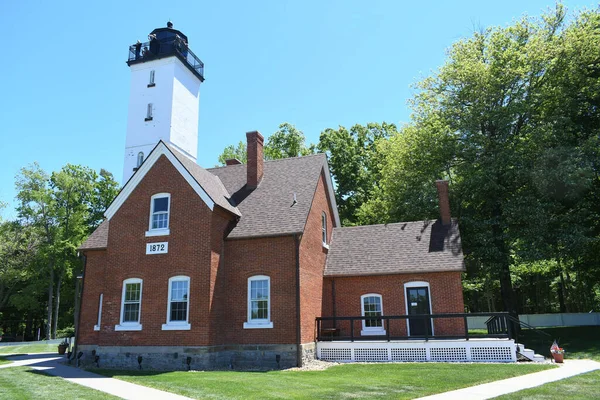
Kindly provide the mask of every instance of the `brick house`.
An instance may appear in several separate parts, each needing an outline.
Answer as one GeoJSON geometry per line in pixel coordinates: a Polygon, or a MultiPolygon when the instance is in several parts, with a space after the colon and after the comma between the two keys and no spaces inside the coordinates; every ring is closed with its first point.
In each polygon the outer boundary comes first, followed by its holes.
{"type": "Polygon", "coordinates": [[[318,355],[317,341],[324,331],[335,337],[382,338],[392,336],[413,338],[462,333],[465,326],[453,320],[403,319],[389,321],[376,318],[391,315],[420,315],[464,312],[460,272],[464,270],[458,227],[449,214],[447,182],[437,181],[441,213],[439,220],[344,228],[340,224],[329,168],[324,154],[270,161],[263,161],[263,136],[258,132],[247,132],[247,165],[230,159],[224,167],[205,169],[196,164],[198,92],[205,66],[189,49],[186,36],[169,26],[152,31],[149,44],[131,45],[128,63],[132,71],[131,95],[124,166],[124,186],[105,213],[106,219],[80,247],[85,263],[77,336],[78,351],[83,353],[82,363],[91,363],[96,356],[102,367],[165,369],[206,368],[291,367],[318,355]],[[356,321],[318,319],[358,316],[356,321]]]}
{"type": "MultiPolygon", "coordinates": [[[[458,229],[445,210],[441,220],[341,228],[325,154],[263,162],[263,138],[259,132],[248,132],[248,165],[230,161],[226,167],[203,169],[167,143],[160,142],[121,191],[106,213],[106,219],[80,248],[86,258],[78,338],[79,350],[88,353],[95,349],[105,366],[137,367],[139,354],[147,368],[184,368],[189,356],[195,367],[286,367],[300,364],[303,358],[314,357],[316,317],[343,315],[400,315],[416,313],[450,313],[463,311],[461,280],[463,265],[458,229]]],[[[415,336],[424,335],[422,320],[390,327],[394,335],[415,336]]],[[[366,320],[357,335],[385,335],[385,328],[378,320],[366,320]]],[[[437,321],[429,326],[429,334],[448,334],[460,328],[449,322],[437,321]]],[[[443,181],[438,182],[442,204],[447,204],[447,186],[443,181]]]]}

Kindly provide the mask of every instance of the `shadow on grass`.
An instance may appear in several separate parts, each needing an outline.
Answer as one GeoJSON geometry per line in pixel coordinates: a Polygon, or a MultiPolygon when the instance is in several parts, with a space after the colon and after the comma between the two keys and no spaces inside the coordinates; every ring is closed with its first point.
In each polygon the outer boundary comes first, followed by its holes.
{"type": "Polygon", "coordinates": [[[523,329],[518,340],[528,348],[532,349],[537,353],[551,358],[550,350],[553,340],[557,340],[560,346],[565,349],[565,358],[570,358],[577,359],[588,358],[600,360],[600,326],[583,326],[581,327],[571,327],[543,328],[537,329],[552,335],[549,337],[541,335],[530,329],[523,329]]]}

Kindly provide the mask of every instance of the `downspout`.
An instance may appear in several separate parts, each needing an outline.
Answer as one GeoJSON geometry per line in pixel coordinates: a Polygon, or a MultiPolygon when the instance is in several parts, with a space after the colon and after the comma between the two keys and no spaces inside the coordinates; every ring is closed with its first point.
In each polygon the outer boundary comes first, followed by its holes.
{"type": "Polygon", "coordinates": [[[294,238],[296,258],[296,323],[297,327],[296,331],[297,339],[297,366],[301,368],[303,364],[302,359],[301,336],[301,330],[300,289],[300,261],[299,257],[300,251],[300,234],[294,234],[294,238]]]}
{"type": "Polygon", "coordinates": [[[75,344],[74,349],[72,355],[77,360],[77,354],[79,339],[80,326],[81,306],[84,290],[84,285],[85,275],[87,263],[87,257],[84,253],[82,256],[83,262],[83,271],[80,290],[80,293],[76,293],[77,299],[76,297],[78,307],[77,308],[77,318],[75,330],[75,344]]]}

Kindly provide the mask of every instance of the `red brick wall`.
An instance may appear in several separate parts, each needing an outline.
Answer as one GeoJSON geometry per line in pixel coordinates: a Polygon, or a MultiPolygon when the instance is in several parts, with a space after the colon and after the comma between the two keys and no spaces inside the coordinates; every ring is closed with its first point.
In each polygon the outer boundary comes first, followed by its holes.
{"type": "MultiPolygon", "coordinates": [[[[464,307],[460,272],[443,272],[439,273],[404,274],[392,275],[325,278],[323,293],[323,304],[324,316],[333,316],[332,287],[335,286],[335,307],[337,316],[361,316],[361,295],[372,293],[380,294],[382,298],[383,315],[406,315],[404,284],[413,281],[424,281],[430,284],[430,300],[433,313],[464,313],[464,307]]],[[[435,319],[434,324],[434,335],[460,335],[464,333],[463,321],[459,319],[435,319]]],[[[406,322],[402,320],[390,321],[390,335],[407,336],[406,322]]],[[[340,321],[337,327],[341,330],[340,335],[350,335],[350,322],[340,321]]],[[[362,323],[356,320],[354,327],[354,334],[359,337],[362,323]]]]}
{"type": "Polygon", "coordinates": [[[86,262],[84,284],[82,295],[82,304],[80,314],[80,320],[79,339],[81,344],[88,344],[97,343],[99,332],[93,330],[94,325],[96,325],[98,316],[99,297],[104,288],[103,282],[105,273],[106,250],[102,250],[86,251],[86,262]]]}
{"type": "Polygon", "coordinates": [[[292,236],[263,238],[230,240],[225,240],[225,267],[217,277],[215,300],[220,311],[216,313],[220,318],[215,322],[220,324],[220,344],[296,344],[296,307],[295,244],[292,236]],[[247,312],[248,278],[257,275],[266,275],[270,277],[271,317],[273,328],[259,329],[244,329],[243,325],[247,320],[247,312]]]}
{"type": "Polygon", "coordinates": [[[321,173],[306,224],[300,247],[300,292],[301,314],[301,342],[306,343],[315,341],[315,318],[321,316],[323,303],[322,299],[323,287],[323,273],[326,261],[327,251],[322,244],[322,213],[325,212],[327,216],[327,235],[329,244],[334,221],[332,211],[327,194],[324,175],[321,173]]]}
{"type": "Polygon", "coordinates": [[[110,221],[107,250],[102,261],[89,251],[82,305],[81,344],[118,345],[210,345],[209,334],[211,279],[214,275],[213,266],[219,262],[219,246],[213,243],[213,236],[218,236],[225,224],[207,206],[166,158],[162,156],[138,185],[110,221]],[[161,327],[166,321],[169,277],[185,274],[190,277],[189,321],[193,330],[187,331],[162,331],[161,327]],[[115,324],[119,324],[123,281],[129,278],[143,278],[141,313],[142,331],[114,331],[115,324]],[[169,229],[170,236],[144,237],[148,228],[151,196],[162,192],[171,193],[169,229]],[[169,242],[169,254],[145,255],[145,243],[164,241],[169,242]],[[99,293],[104,293],[101,334],[91,334],[96,319],[99,293]]]}

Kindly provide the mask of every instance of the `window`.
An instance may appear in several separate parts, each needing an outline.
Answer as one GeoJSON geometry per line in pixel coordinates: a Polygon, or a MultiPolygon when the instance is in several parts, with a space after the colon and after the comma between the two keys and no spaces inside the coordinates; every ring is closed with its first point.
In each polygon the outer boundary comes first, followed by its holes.
{"type": "Polygon", "coordinates": [[[153,107],[152,103],[148,103],[147,108],[147,114],[145,120],[145,121],[149,121],[153,119],[152,114],[153,116],[153,107]]]}
{"type": "Polygon", "coordinates": [[[248,329],[255,328],[272,328],[273,324],[270,319],[270,278],[267,276],[253,276],[248,279],[248,309],[247,322],[244,324],[244,328],[248,329]]]}
{"type": "MultiPolygon", "coordinates": [[[[382,304],[382,296],[378,294],[368,294],[361,296],[362,312],[362,316],[367,317],[380,317],[383,315],[382,304]]],[[[363,328],[360,335],[381,335],[386,334],[383,325],[383,320],[379,318],[370,318],[368,319],[364,319],[362,324],[363,328]]]]}
{"type": "Polygon", "coordinates": [[[124,281],[123,286],[121,308],[120,324],[115,326],[115,331],[134,330],[141,330],[142,326],[140,323],[142,294],[142,280],[137,278],[132,278],[124,281]]]}
{"type": "Polygon", "coordinates": [[[148,87],[154,87],[155,85],[155,70],[151,70],[150,73],[149,82],[148,87]]]}
{"type": "Polygon", "coordinates": [[[161,193],[159,194],[155,194],[151,199],[151,206],[149,227],[149,231],[146,232],[146,236],[154,236],[167,235],[170,233],[169,226],[170,198],[170,194],[166,193],[161,193]]]}
{"type": "Polygon", "coordinates": [[[98,331],[100,330],[101,322],[102,307],[103,299],[103,294],[100,294],[99,298],[98,315],[97,319],[97,323],[94,327],[94,331],[98,331]]]}
{"type": "Polygon", "coordinates": [[[137,158],[137,168],[139,168],[143,162],[144,158],[144,154],[143,152],[139,152],[137,158]]]}
{"type": "Polygon", "coordinates": [[[327,247],[327,216],[325,212],[323,212],[322,215],[322,242],[325,247],[327,247]]]}
{"type": "Polygon", "coordinates": [[[189,286],[190,278],[186,276],[177,276],[169,279],[168,301],[167,312],[167,323],[162,326],[162,330],[188,330],[191,328],[189,322],[189,286]]]}

